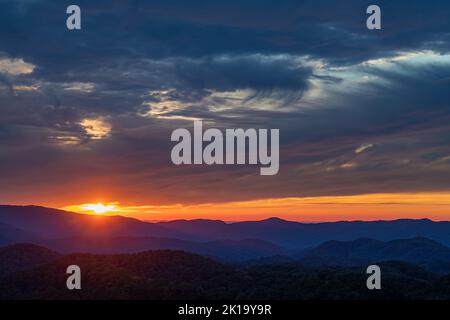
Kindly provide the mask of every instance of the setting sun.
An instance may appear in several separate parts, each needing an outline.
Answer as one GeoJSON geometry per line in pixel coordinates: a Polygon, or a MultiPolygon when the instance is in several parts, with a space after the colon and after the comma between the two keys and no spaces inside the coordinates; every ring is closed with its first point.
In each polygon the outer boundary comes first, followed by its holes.
{"type": "Polygon", "coordinates": [[[86,211],[91,211],[97,214],[101,214],[109,212],[113,212],[117,209],[115,209],[115,205],[105,205],[101,203],[96,203],[98,204],[90,204],[82,205],[81,208],[86,211]]]}
{"type": "Polygon", "coordinates": [[[77,206],[71,206],[64,209],[67,209],[73,211],[82,213],[95,214],[102,214],[112,212],[117,212],[119,211],[115,203],[110,203],[106,204],[100,203],[87,203],[89,204],[84,204],[77,206]]]}

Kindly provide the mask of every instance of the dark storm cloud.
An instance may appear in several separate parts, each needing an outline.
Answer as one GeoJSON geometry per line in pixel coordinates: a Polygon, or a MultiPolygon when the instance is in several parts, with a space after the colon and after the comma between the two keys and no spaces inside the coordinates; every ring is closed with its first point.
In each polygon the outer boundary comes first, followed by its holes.
{"type": "Polygon", "coordinates": [[[177,65],[177,75],[190,86],[197,89],[214,89],[222,91],[229,91],[239,89],[252,89],[261,90],[286,89],[302,91],[308,88],[307,80],[312,74],[312,70],[309,68],[298,66],[290,58],[280,59],[270,59],[264,62],[265,58],[260,56],[246,56],[234,58],[222,57],[214,59],[207,59],[196,62],[181,63],[177,65]]]}
{"type": "Polygon", "coordinates": [[[83,10],[83,29],[75,33],[65,29],[65,8],[71,3],[67,1],[37,1],[3,1],[0,5],[2,49],[10,55],[25,57],[48,72],[63,73],[71,68],[91,68],[100,62],[96,57],[102,55],[102,62],[121,57],[144,57],[162,58],[170,56],[182,56],[197,57],[221,54],[244,54],[257,52],[267,54],[288,53],[301,55],[306,54],[328,59],[337,63],[347,64],[389,54],[394,51],[426,48],[444,52],[448,51],[449,23],[448,14],[450,7],[448,1],[434,1],[432,5],[424,1],[377,1],[383,12],[383,31],[371,32],[365,28],[366,10],[371,1],[352,0],[343,5],[339,2],[330,0],[314,1],[220,1],[102,1],[77,1],[83,10]]]}

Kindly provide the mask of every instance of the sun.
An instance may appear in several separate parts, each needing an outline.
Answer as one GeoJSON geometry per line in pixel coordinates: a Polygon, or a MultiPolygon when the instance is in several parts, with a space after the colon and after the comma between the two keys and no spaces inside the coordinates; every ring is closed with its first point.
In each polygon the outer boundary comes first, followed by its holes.
{"type": "Polygon", "coordinates": [[[88,212],[92,212],[96,214],[103,214],[109,212],[114,212],[118,210],[114,204],[108,204],[106,205],[101,203],[97,203],[95,204],[87,204],[81,205],[81,209],[84,211],[88,212]]]}
{"type": "Polygon", "coordinates": [[[75,212],[85,214],[97,215],[101,215],[109,213],[119,213],[123,211],[121,206],[119,202],[108,202],[106,203],[99,202],[95,203],[87,203],[75,205],[71,205],[63,207],[60,209],[71,212],[75,212]]]}

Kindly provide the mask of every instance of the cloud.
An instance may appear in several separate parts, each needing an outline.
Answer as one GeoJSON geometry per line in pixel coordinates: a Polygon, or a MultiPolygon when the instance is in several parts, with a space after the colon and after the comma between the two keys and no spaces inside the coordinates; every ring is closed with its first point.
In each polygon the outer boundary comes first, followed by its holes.
{"type": "Polygon", "coordinates": [[[355,153],[361,153],[373,147],[373,144],[364,144],[362,145],[355,150],[355,153]]]}
{"type": "Polygon", "coordinates": [[[15,76],[23,74],[28,74],[32,73],[35,67],[33,64],[27,63],[22,59],[21,58],[17,59],[4,58],[0,58],[0,73],[6,73],[6,74],[15,76]]]}
{"type": "Polygon", "coordinates": [[[106,137],[110,134],[111,130],[111,125],[106,121],[102,119],[86,119],[88,118],[84,119],[80,122],[80,126],[84,129],[87,135],[92,139],[97,140],[102,139],[106,137]]]}
{"type": "Polygon", "coordinates": [[[308,81],[312,74],[311,68],[305,66],[289,56],[275,56],[251,55],[249,56],[219,56],[198,60],[192,60],[176,64],[176,70],[177,76],[189,86],[196,89],[211,89],[221,91],[230,91],[240,89],[253,89],[257,91],[269,91],[277,89],[282,90],[290,90],[302,92],[308,88],[308,81]]]}
{"type": "Polygon", "coordinates": [[[79,83],[78,82],[74,83],[68,84],[64,86],[64,90],[71,91],[78,91],[88,93],[92,92],[95,88],[95,85],[92,83],[79,83]]]}
{"type": "Polygon", "coordinates": [[[148,2],[100,1],[79,1],[83,13],[82,30],[70,33],[65,27],[65,7],[60,2],[37,1],[4,1],[0,3],[0,149],[0,177],[1,201],[48,199],[57,202],[64,198],[60,191],[79,198],[75,203],[86,203],[93,192],[105,193],[111,200],[126,199],[140,204],[150,199],[158,203],[231,201],[277,197],[370,193],[380,190],[396,192],[442,191],[450,189],[449,156],[450,78],[448,0],[432,6],[422,1],[379,1],[383,14],[383,30],[375,33],[367,30],[364,21],[366,2],[350,1],[345,6],[335,1],[280,1],[217,2],[164,0],[148,2]],[[193,119],[201,119],[218,128],[255,127],[280,128],[281,156],[280,174],[270,179],[261,178],[254,167],[172,167],[170,160],[170,131],[178,127],[191,128],[193,119]],[[80,185],[93,186],[80,191],[80,185]],[[423,19],[424,12],[433,19],[423,19]]]}

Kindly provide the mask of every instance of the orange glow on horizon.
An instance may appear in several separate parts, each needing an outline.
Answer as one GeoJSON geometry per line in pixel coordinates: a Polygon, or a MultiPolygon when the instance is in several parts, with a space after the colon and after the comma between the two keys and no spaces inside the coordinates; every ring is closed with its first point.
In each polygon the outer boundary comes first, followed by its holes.
{"type": "Polygon", "coordinates": [[[391,220],[403,218],[428,218],[434,220],[450,220],[450,193],[421,193],[383,194],[375,194],[340,196],[298,197],[267,199],[220,203],[191,204],[141,205],[130,206],[122,205],[118,202],[89,204],[69,205],[61,209],[80,213],[97,214],[113,214],[136,218],[141,220],[162,221],[181,219],[218,219],[226,221],[259,220],[275,216],[292,221],[312,221],[316,222],[325,221],[354,220],[391,220]]]}
{"type": "Polygon", "coordinates": [[[93,214],[103,214],[107,213],[120,212],[120,211],[121,210],[116,207],[118,203],[111,203],[107,204],[99,203],[90,203],[86,204],[69,206],[63,208],[64,210],[76,212],[80,213],[93,214]]]}

